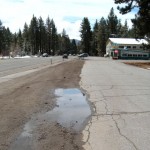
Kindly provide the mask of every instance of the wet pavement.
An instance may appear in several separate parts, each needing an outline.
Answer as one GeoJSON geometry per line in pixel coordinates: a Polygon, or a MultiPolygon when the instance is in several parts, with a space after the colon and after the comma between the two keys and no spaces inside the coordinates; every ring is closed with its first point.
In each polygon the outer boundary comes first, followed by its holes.
{"type": "Polygon", "coordinates": [[[16,140],[11,146],[10,150],[32,150],[33,144],[32,140],[33,136],[33,134],[38,127],[42,124],[47,123],[51,123],[56,122],[63,127],[67,128],[67,130],[69,130],[72,132],[78,132],[82,130],[88,121],[88,119],[91,114],[91,110],[89,104],[88,104],[86,95],[80,90],[76,88],[68,89],[61,89],[61,88],[55,90],[55,95],[57,100],[56,103],[56,107],[52,110],[45,113],[43,113],[37,114],[32,117],[30,121],[25,124],[23,131],[16,140]]]}

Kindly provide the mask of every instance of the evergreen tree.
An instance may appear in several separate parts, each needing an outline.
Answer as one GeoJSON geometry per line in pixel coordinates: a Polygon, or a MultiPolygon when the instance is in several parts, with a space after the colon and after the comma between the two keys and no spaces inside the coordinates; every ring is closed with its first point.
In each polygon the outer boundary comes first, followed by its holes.
{"type": "Polygon", "coordinates": [[[99,23],[98,32],[98,37],[97,35],[98,40],[97,38],[98,42],[98,52],[100,56],[104,56],[104,55],[106,52],[106,42],[108,38],[107,31],[107,27],[106,20],[102,17],[99,23]]]}
{"type": "Polygon", "coordinates": [[[127,38],[128,36],[128,32],[129,28],[128,30],[127,19],[124,24],[123,26],[120,22],[119,26],[118,37],[127,38]]]}
{"type": "Polygon", "coordinates": [[[33,14],[33,16],[30,22],[29,27],[25,22],[23,31],[19,30],[19,32],[17,33],[11,34],[8,27],[6,30],[4,26],[3,28],[1,21],[0,22],[0,54],[2,53],[2,49],[4,51],[10,51],[10,50],[15,54],[25,54],[35,54],[47,52],[49,54],[53,55],[58,54],[62,54],[65,52],[69,52],[71,45],[71,43],[69,38],[64,29],[62,35],[61,34],[57,34],[57,29],[53,20],[54,19],[50,20],[49,17],[47,18],[46,23],[45,25],[42,17],[41,18],[40,16],[38,20],[33,14]],[[11,42],[12,40],[12,44],[11,42]]]}
{"type": "Polygon", "coordinates": [[[87,53],[91,55],[92,51],[91,53],[91,47],[92,35],[90,23],[87,17],[84,17],[81,24],[81,31],[80,29],[81,35],[80,33],[81,38],[81,42],[82,52],[87,53]]]}
{"type": "Polygon", "coordinates": [[[52,35],[52,26],[51,21],[48,15],[48,18],[46,20],[46,29],[47,37],[46,44],[48,48],[48,54],[51,54],[51,49],[52,45],[51,47],[52,35]]]}
{"type": "Polygon", "coordinates": [[[5,47],[6,53],[10,55],[10,49],[12,41],[12,34],[9,29],[10,28],[8,28],[4,30],[5,42],[5,47]]]}
{"type": "Polygon", "coordinates": [[[122,30],[121,32],[122,28],[122,25],[121,20],[118,20],[117,31],[118,34],[115,36],[119,38],[122,37],[122,30]]]}
{"type": "Polygon", "coordinates": [[[4,47],[4,26],[3,28],[2,23],[0,19],[0,53],[1,55],[4,47]]]}
{"type": "Polygon", "coordinates": [[[0,53],[2,56],[5,55],[9,55],[10,51],[11,44],[12,40],[12,34],[9,29],[10,28],[5,28],[4,25],[3,27],[1,22],[0,29],[0,53]]]}
{"type": "Polygon", "coordinates": [[[61,39],[61,54],[66,53],[66,49],[65,38],[67,37],[65,29],[63,29],[61,37],[60,41],[61,39]]]}
{"type": "Polygon", "coordinates": [[[75,39],[73,39],[71,43],[71,54],[77,54],[77,47],[75,39]]]}
{"type": "Polygon", "coordinates": [[[12,39],[11,50],[13,54],[12,53],[13,56],[16,55],[16,54],[18,50],[17,37],[17,33],[15,33],[12,35],[12,39]]]}
{"type": "Polygon", "coordinates": [[[93,56],[97,56],[98,54],[98,24],[97,19],[96,21],[93,28],[92,37],[92,46],[91,44],[92,54],[93,56]]]}
{"type": "Polygon", "coordinates": [[[109,35],[114,37],[118,35],[118,25],[119,21],[117,17],[114,13],[114,9],[112,7],[108,16],[107,23],[108,29],[108,33],[109,35]]]}
{"type": "Polygon", "coordinates": [[[57,30],[55,26],[55,24],[52,18],[51,23],[52,30],[51,33],[51,47],[52,55],[56,55],[55,54],[57,47],[57,30]]]}
{"type": "Polygon", "coordinates": [[[19,28],[19,31],[17,37],[17,41],[19,48],[19,54],[23,55],[25,53],[21,53],[23,52],[23,39],[22,32],[19,28]]]}
{"type": "Polygon", "coordinates": [[[131,38],[136,38],[137,37],[136,32],[136,30],[134,26],[133,25],[131,29],[129,29],[128,33],[128,37],[131,38]]]}
{"type": "Polygon", "coordinates": [[[48,54],[45,44],[46,42],[46,30],[43,19],[42,18],[41,16],[38,20],[38,32],[39,30],[38,35],[38,42],[39,44],[38,51],[39,49],[38,53],[40,53],[47,52],[48,54]]]}
{"type": "Polygon", "coordinates": [[[61,50],[62,54],[65,53],[69,54],[70,49],[71,45],[69,37],[66,33],[65,29],[64,28],[62,32],[61,43],[61,50]]]}
{"type": "Polygon", "coordinates": [[[27,24],[25,22],[24,26],[23,33],[24,44],[23,42],[23,50],[24,50],[26,54],[30,54],[31,49],[29,41],[29,28],[27,24]]]}
{"type": "Polygon", "coordinates": [[[62,49],[62,36],[63,35],[59,34],[57,36],[58,43],[57,44],[57,55],[62,55],[63,54],[62,49]]]}
{"type": "Polygon", "coordinates": [[[147,38],[150,44],[150,4],[149,0],[114,0],[116,4],[127,4],[123,7],[119,7],[118,5],[118,8],[121,14],[125,14],[131,12],[132,9],[137,8],[138,8],[138,11],[134,19],[132,19],[132,20],[134,27],[135,31],[136,29],[136,37],[139,38],[137,37],[143,38],[143,37],[147,38]]]}
{"type": "Polygon", "coordinates": [[[38,31],[39,33],[38,28],[38,22],[37,18],[33,15],[33,16],[30,23],[29,28],[29,34],[31,46],[31,52],[33,55],[38,53],[39,49],[38,51],[38,44],[39,44],[37,39],[38,35],[38,31]]]}

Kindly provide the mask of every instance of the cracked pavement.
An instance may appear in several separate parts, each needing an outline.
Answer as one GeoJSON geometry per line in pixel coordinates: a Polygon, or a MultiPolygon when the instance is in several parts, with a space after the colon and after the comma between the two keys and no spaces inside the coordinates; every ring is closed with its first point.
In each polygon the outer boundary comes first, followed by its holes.
{"type": "Polygon", "coordinates": [[[148,70],[132,66],[127,65],[118,60],[113,60],[106,58],[102,58],[90,57],[85,60],[85,64],[82,69],[80,86],[86,91],[89,96],[88,100],[91,105],[92,112],[93,112],[88,124],[83,132],[83,140],[85,143],[83,147],[87,150],[148,150],[150,146],[150,83],[150,70],[148,70]]]}

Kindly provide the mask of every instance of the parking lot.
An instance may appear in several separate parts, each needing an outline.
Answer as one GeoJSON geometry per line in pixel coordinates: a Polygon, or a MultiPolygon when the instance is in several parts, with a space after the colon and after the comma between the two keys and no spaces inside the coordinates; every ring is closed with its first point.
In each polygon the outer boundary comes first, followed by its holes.
{"type": "MultiPolygon", "coordinates": [[[[148,150],[150,141],[150,100],[150,70],[125,64],[124,62],[129,62],[128,60],[114,60],[107,58],[98,58],[95,57],[87,59],[81,73],[81,80],[80,84],[82,88],[86,90],[86,91],[89,96],[89,102],[92,106],[93,114],[88,124],[83,132],[83,139],[85,143],[84,148],[87,150],[148,150]]],[[[131,60],[130,62],[134,62],[138,62],[138,60],[131,60]]],[[[140,62],[146,62],[141,60],[140,62]]]]}

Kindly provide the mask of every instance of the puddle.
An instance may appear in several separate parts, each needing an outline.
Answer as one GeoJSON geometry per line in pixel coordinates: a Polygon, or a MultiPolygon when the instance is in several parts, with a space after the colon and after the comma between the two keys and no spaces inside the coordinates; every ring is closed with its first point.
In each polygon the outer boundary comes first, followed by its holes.
{"type": "Polygon", "coordinates": [[[60,124],[62,126],[72,131],[76,131],[77,132],[83,129],[88,117],[91,115],[91,111],[88,103],[87,102],[85,94],[84,94],[78,89],[74,88],[72,89],[57,89],[55,90],[55,94],[57,99],[56,103],[56,107],[54,109],[43,114],[36,114],[38,115],[32,117],[30,121],[25,124],[23,131],[17,139],[15,143],[14,142],[10,149],[11,150],[30,150],[34,149],[31,147],[35,144],[32,143],[33,140],[32,139],[33,137],[32,132],[39,126],[45,122],[48,123],[56,122],[60,124]]]}
{"type": "Polygon", "coordinates": [[[52,117],[56,118],[53,120],[56,121],[61,125],[67,128],[69,128],[73,130],[78,131],[82,129],[83,125],[87,118],[88,117],[90,116],[91,112],[89,105],[87,102],[86,97],[79,89],[56,89],[55,91],[55,95],[58,96],[57,99],[57,107],[52,110],[52,111],[46,113],[47,117],[52,117]]]}

